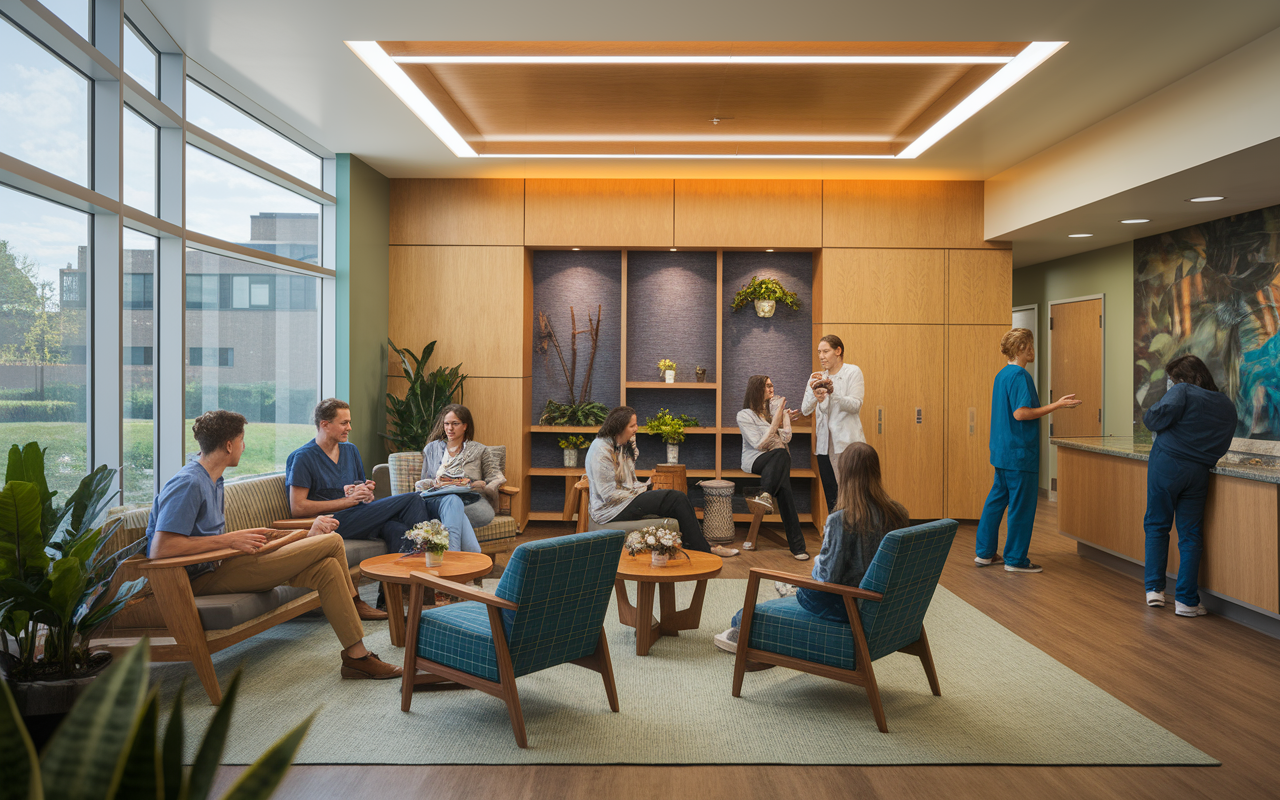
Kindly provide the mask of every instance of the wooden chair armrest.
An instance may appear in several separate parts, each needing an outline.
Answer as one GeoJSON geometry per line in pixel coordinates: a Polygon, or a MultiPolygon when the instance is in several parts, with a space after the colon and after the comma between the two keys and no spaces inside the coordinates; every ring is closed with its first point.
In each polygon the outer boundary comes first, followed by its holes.
{"type": "Polygon", "coordinates": [[[843,596],[878,601],[883,599],[883,594],[844,585],[819,581],[809,577],[781,571],[758,568],[752,568],[749,574],[772,579],[807,589],[826,592],[843,596]]]}
{"type": "Polygon", "coordinates": [[[508,484],[502,484],[498,490],[500,493],[514,496],[520,492],[520,487],[514,487],[508,484]]]}
{"type": "Polygon", "coordinates": [[[296,518],[276,520],[271,523],[270,527],[279,530],[291,530],[300,529],[309,530],[316,518],[311,518],[296,518]]]}
{"type": "Polygon", "coordinates": [[[587,490],[589,487],[589,479],[584,475],[576,484],[575,482],[574,488],[580,491],[587,490]]]}
{"type": "MultiPolygon", "coordinates": [[[[209,552],[184,556],[155,559],[144,559],[138,562],[137,568],[141,570],[150,570],[183,567],[214,561],[224,560],[248,554],[232,548],[221,548],[209,552]]],[[[269,541],[255,555],[264,555],[306,537],[309,530],[294,530],[269,541]]]]}
{"type": "Polygon", "coordinates": [[[492,594],[464,584],[458,583],[428,572],[414,571],[410,573],[411,585],[418,584],[468,600],[480,602],[486,605],[513,611],[517,610],[518,605],[510,601],[499,598],[492,594]]]}

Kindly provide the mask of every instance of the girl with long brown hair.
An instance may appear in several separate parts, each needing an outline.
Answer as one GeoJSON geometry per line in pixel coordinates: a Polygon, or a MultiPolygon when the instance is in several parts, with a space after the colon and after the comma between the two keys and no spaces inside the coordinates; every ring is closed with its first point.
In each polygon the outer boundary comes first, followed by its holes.
{"type": "Polygon", "coordinates": [[[742,408],[737,414],[736,421],[742,437],[741,469],[761,476],[763,493],[753,498],[748,498],[747,502],[771,514],[775,497],[791,551],[796,560],[808,560],[805,540],[801,529],[790,480],[792,464],[788,444],[792,438],[791,421],[797,412],[787,408],[787,398],[775,395],[773,383],[767,375],[754,375],[748,380],[742,408]]]}
{"type": "MultiPolygon", "coordinates": [[[[855,442],[848,445],[838,458],[837,470],[838,494],[835,510],[827,517],[821,551],[815,559],[812,575],[815,580],[848,586],[859,585],[886,534],[909,525],[909,517],[904,507],[889,497],[882,484],[879,458],[874,448],[863,442],[855,442]]],[[[795,599],[806,611],[822,619],[848,623],[848,615],[842,596],[799,588],[795,599]]],[[[736,653],[742,610],[732,618],[730,628],[715,637],[715,646],[728,652],[736,653]]]]}

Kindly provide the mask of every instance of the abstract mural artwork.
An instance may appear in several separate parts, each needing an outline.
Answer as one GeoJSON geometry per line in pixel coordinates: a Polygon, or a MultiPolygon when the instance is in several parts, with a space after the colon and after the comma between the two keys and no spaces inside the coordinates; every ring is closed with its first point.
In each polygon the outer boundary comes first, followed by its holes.
{"type": "Polygon", "coordinates": [[[1141,414],[1164,395],[1166,383],[1164,364],[1183,354],[1196,354],[1207,364],[1219,386],[1237,405],[1237,438],[1280,441],[1280,311],[1276,310],[1280,289],[1280,206],[1273,206],[1137,240],[1134,247],[1135,358],[1134,409],[1141,434],[1141,414]]]}

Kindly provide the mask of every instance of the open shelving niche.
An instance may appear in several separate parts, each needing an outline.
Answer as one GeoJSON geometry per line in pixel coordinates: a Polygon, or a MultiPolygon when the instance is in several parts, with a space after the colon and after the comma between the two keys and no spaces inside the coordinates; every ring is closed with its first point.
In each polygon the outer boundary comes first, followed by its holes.
{"type": "MultiPolygon", "coordinates": [[[[734,521],[750,521],[740,487],[759,484],[759,477],[740,469],[741,437],[735,420],[749,376],[766,371],[792,407],[798,407],[812,365],[814,253],[707,250],[529,250],[534,312],[548,313],[566,358],[570,361],[570,304],[575,308],[578,330],[586,329],[586,311],[604,313],[594,365],[590,398],[607,406],[632,405],[641,423],[660,408],[697,417],[701,425],[687,428],[685,442],[680,445],[680,463],[686,464],[690,497],[701,516],[702,493],[696,481],[711,478],[731,479],[740,486],[734,498],[734,521]],[[731,311],[732,296],[754,275],[776,277],[801,297],[799,312],[780,306],[772,318],[758,318],[750,308],[731,311]],[[677,383],[652,380],[661,357],[677,362],[677,383]],[[693,380],[696,366],[707,368],[705,383],[693,380]]],[[[530,463],[524,484],[530,487],[530,520],[562,520],[569,488],[583,474],[582,451],[578,467],[565,467],[557,439],[571,433],[591,439],[598,427],[530,425],[530,463]]],[[[803,418],[792,427],[792,481],[801,522],[811,522],[822,501],[811,450],[812,425],[803,418]]],[[[545,355],[534,350],[531,419],[536,424],[548,399],[564,400],[564,371],[552,347],[545,355]]],[[[655,464],[665,461],[665,445],[659,437],[640,433],[638,474],[648,476],[655,464]]],[[[575,385],[580,388],[590,353],[590,337],[580,334],[575,385]]],[[[535,318],[534,347],[538,342],[535,318]]]]}

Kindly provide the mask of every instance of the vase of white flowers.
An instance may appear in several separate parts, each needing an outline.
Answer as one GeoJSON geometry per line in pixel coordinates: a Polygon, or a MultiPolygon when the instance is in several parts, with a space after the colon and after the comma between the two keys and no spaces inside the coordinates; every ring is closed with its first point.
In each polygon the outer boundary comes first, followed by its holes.
{"type": "Polygon", "coordinates": [[[645,551],[650,553],[652,567],[663,567],[667,565],[669,558],[682,553],[680,533],[668,529],[655,526],[650,526],[645,528],[629,533],[624,541],[624,547],[630,555],[634,556],[645,551]]]}
{"type": "Polygon", "coordinates": [[[408,555],[425,555],[426,566],[441,566],[444,561],[444,555],[448,548],[449,542],[449,534],[448,530],[439,519],[419,522],[406,532],[405,536],[414,546],[414,550],[408,555]]]}

